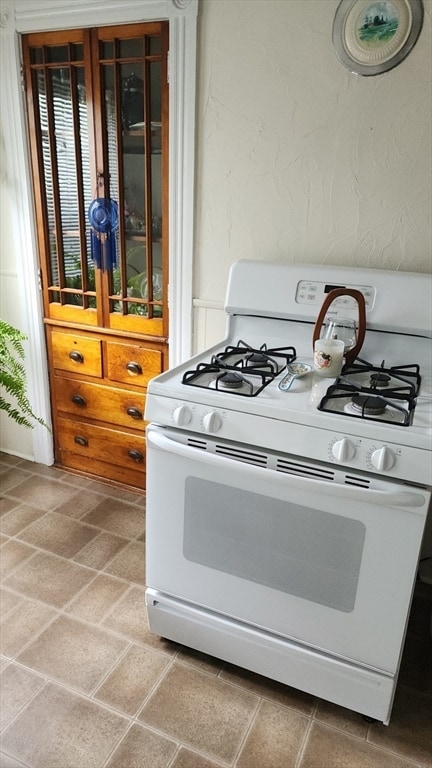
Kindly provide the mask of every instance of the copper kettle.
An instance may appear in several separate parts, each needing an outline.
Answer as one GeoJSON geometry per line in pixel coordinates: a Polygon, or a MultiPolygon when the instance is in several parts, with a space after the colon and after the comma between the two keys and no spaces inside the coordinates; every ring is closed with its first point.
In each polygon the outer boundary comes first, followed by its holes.
{"type": "Polygon", "coordinates": [[[313,347],[316,340],[320,338],[321,330],[324,320],[330,306],[336,298],[347,295],[355,299],[358,306],[358,321],[357,338],[355,346],[345,352],[346,363],[351,364],[357,357],[363,344],[366,328],[366,311],[364,295],[359,290],[346,288],[336,288],[329,292],[324,301],[321,308],[314,328],[313,337],[313,347]]]}

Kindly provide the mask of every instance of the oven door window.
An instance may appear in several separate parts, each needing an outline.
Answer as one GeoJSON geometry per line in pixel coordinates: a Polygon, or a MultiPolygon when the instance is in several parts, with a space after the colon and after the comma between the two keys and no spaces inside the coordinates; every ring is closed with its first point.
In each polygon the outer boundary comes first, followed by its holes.
{"type": "Polygon", "coordinates": [[[289,594],[345,612],[354,610],[366,531],[362,522],[321,510],[313,509],[288,501],[284,501],[194,477],[187,477],[185,484],[185,509],[183,553],[186,560],[289,594]]]}

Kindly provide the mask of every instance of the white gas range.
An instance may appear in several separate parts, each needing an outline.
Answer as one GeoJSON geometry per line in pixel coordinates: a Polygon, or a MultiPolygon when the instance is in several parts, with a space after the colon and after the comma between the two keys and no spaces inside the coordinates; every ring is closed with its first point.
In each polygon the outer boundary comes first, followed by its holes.
{"type": "MultiPolygon", "coordinates": [[[[227,335],[220,343],[149,382],[145,419],[151,422],[147,431],[147,602],[150,630],[381,720],[389,722],[432,485],[432,449],[431,276],[306,264],[275,264],[241,260],[231,268],[226,299],[227,335]],[[361,291],[365,299],[367,331],[359,357],[344,368],[337,381],[312,373],[295,381],[286,393],[278,386],[292,360],[313,364],[312,336],[319,309],[331,289],[342,287],[361,291]]],[[[329,309],[334,317],[356,317],[357,306],[349,296],[340,296],[329,309]]]]}

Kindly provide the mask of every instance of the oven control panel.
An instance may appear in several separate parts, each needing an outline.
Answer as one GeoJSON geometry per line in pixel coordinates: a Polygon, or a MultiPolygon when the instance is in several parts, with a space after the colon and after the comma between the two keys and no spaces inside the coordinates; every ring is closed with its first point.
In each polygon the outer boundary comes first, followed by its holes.
{"type": "MultiPolygon", "coordinates": [[[[345,284],[328,283],[317,281],[303,280],[298,283],[295,298],[297,303],[309,305],[311,307],[316,306],[318,310],[327,296],[332,289],[346,288],[358,290],[363,294],[365,301],[367,311],[372,309],[374,304],[376,289],[372,286],[345,284]]],[[[357,302],[350,296],[344,295],[335,299],[331,306],[332,311],[348,311],[357,309],[357,302]]]]}
{"type": "Polygon", "coordinates": [[[393,479],[407,480],[424,485],[432,484],[432,468],[429,451],[408,445],[400,445],[397,433],[394,441],[339,432],[335,432],[298,422],[264,418],[259,415],[246,414],[227,408],[219,408],[192,401],[185,402],[176,398],[151,396],[147,399],[146,420],[183,430],[200,440],[232,441],[241,445],[251,444],[251,435],[255,436],[253,445],[276,452],[304,457],[304,462],[313,461],[324,462],[328,465],[337,465],[348,470],[359,471],[393,479]]]}

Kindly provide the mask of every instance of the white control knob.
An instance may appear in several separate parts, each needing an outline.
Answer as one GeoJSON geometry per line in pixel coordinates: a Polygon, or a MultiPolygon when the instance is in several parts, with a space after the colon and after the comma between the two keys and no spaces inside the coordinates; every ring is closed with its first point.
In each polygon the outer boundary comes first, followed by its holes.
{"type": "Polygon", "coordinates": [[[354,457],[355,453],[355,447],[353,443],[349,439],[345,437],[341,439],[336,441],[332,446],[332,452],[333,456],[337,461],[341,462],[345,462],[350,460],[354,457]]]}
{"type": "Polygon", "coordinates": [[[382,446],[382,447],[373,451],[370,458],[372,464],[374,468],[380,471],[385,471],[389,469],[394,465],[395,461],[395,457],[392,451],[386,446],[382,446]]]}
{"type": "Polygon", "coordinates": [[[189,407],[185,405],[180,405],[175,409],[173,413],[173,417],[174,421],[177,426],[185,426],[189,424],[192,418],[192,413],[189,407]]]}
{"type": "Polygon", "coordinates": [[[204,415],[203,420],[203,427],[206,432],[217,432],[221,428],[222,424],[222,418],[218,413],[214,411],[210,411],[204,415]]]}

